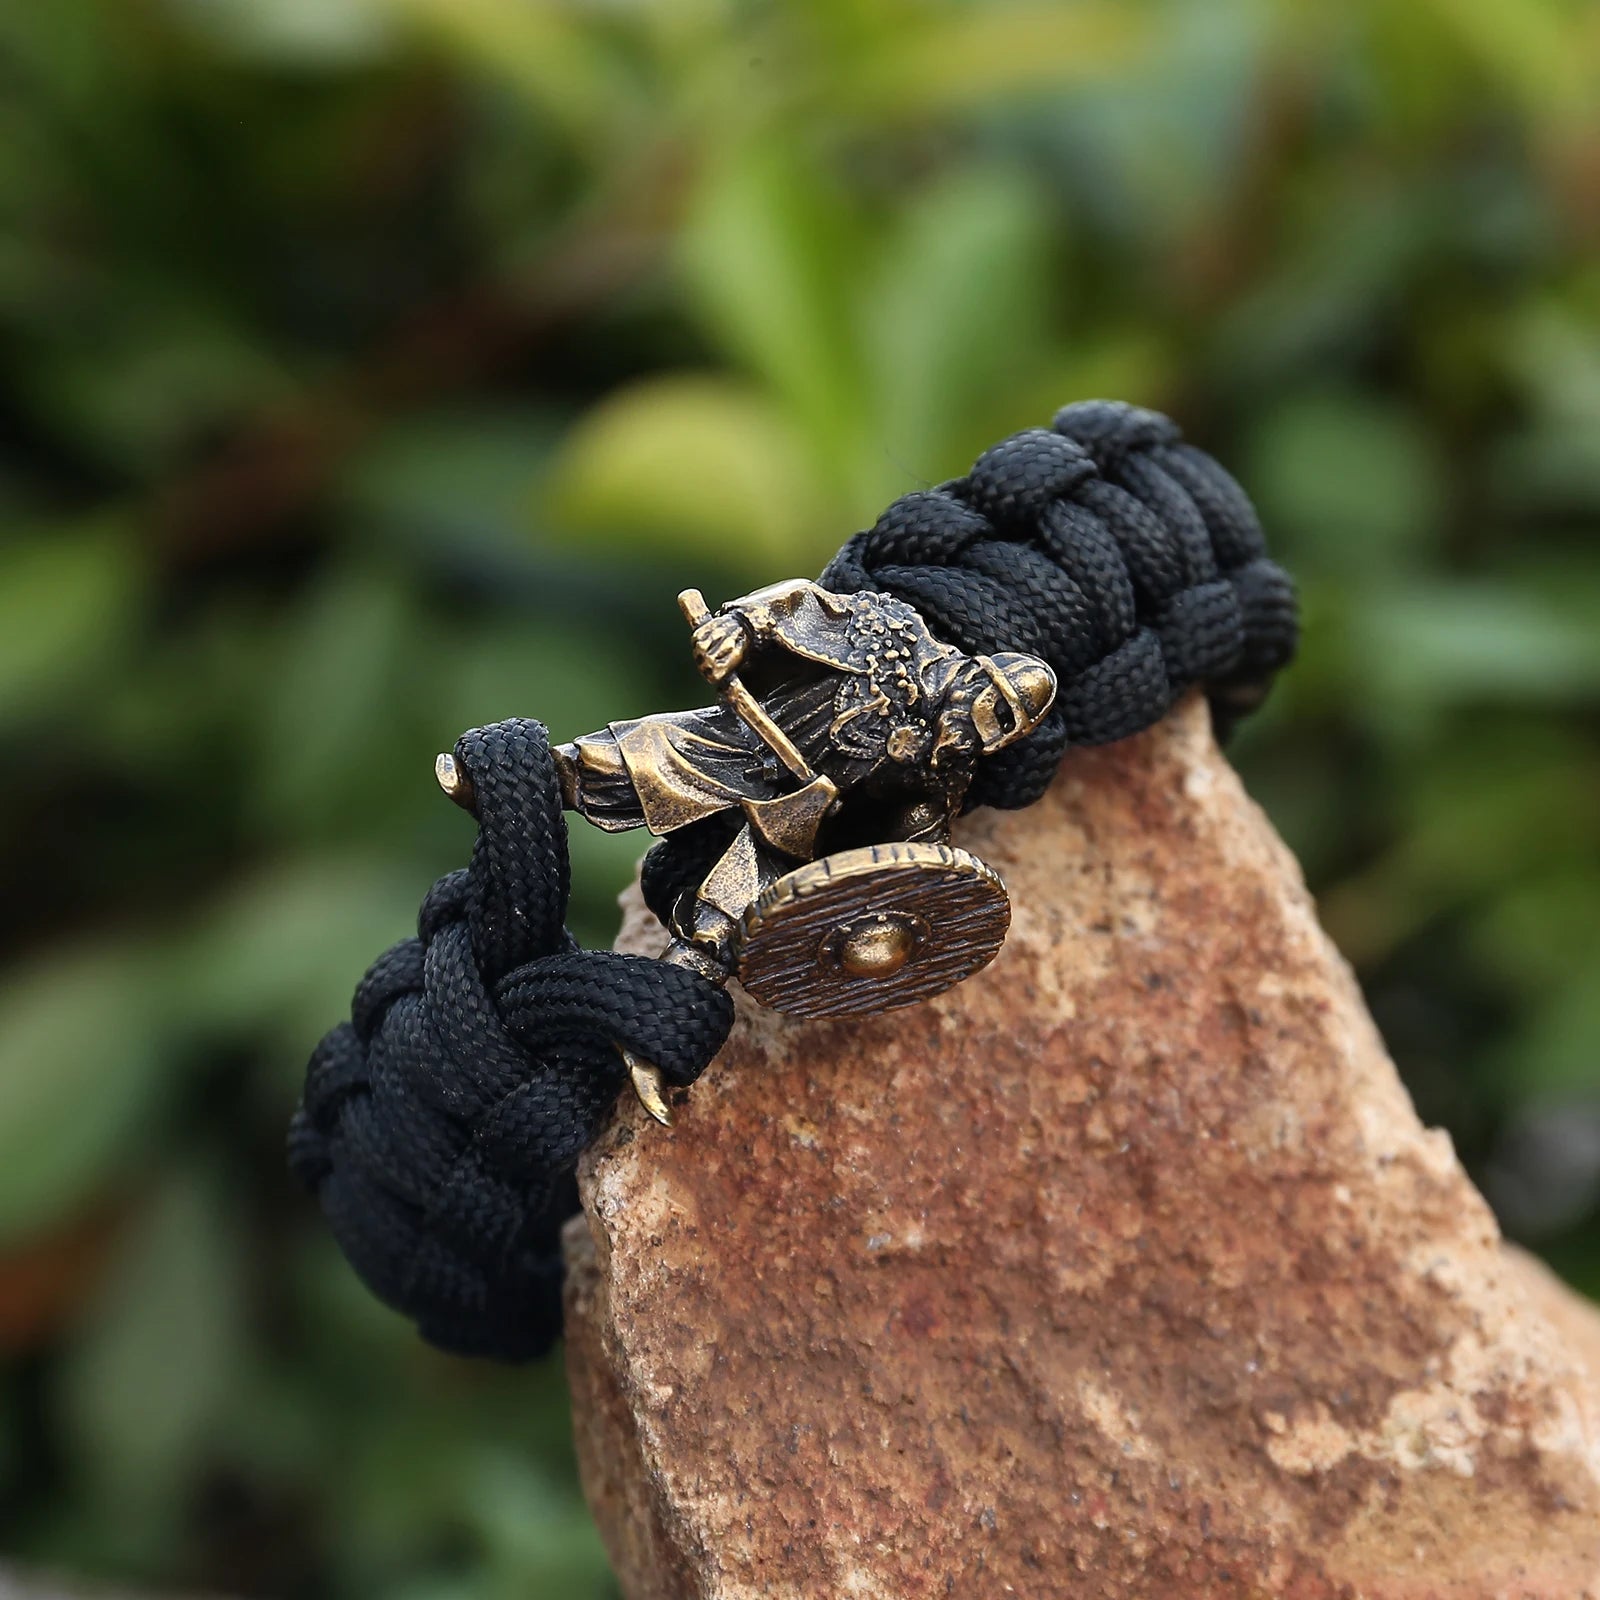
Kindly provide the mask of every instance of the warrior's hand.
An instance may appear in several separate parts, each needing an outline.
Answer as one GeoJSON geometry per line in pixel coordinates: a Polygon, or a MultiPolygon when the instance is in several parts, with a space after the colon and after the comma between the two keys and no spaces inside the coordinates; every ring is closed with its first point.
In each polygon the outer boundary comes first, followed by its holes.
{"type": "Polygon", "coordinates": [[[695,628],[692,639],[692,646],[696,667],[712,685],[721,685],[743,662],[751,642],[751,632],[744,619],[734,612],[722,612],[706,619],[695,628]]]}

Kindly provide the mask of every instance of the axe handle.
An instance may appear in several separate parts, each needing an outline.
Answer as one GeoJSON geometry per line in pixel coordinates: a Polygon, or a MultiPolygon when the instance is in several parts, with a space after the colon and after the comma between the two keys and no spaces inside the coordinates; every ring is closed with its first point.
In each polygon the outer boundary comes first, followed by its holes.
{"type": "MultiPolygon", "coordinates": [[[[731,673],[716,686],[728,704],[742,720],[778,757],[793,776],[803,783],[812,783],[817,776],[800,750],[743,683],[737,673],[731,673]]],[[[698,627],[712,616],[701,591],[690,587],[678,595],[680,609],[691,627],[698,627]]]]}

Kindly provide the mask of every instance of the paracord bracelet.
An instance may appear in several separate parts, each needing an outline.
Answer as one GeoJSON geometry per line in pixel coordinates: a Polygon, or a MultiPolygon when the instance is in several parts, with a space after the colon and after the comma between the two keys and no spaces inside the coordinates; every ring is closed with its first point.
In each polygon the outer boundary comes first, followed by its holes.
{"type": "Polygon", "coordinates": [[[632,1075],[644,1102],[665,1121],[661,1085],[692,1085],[732,1028],[731,975],[762,1002],[799,1015],[856,1015],[922,999],[977,969],[998,950],[1009,912],[1002,884],[981,861],[948,845],[949,823],[964,808],[1026,806],[1045,793],[1066,748],[1114,742],[1156,723],[1191,684],[1205,686],[1220,736],[1258,703],[1297,645],[1297,610],[1292,580],[1269,559],[1253,507],[1233,479],[1159,414],[1099,400],[1064,407],[1049,428],[1018,433],[985,452],[965,478],[902,497],[843,547],[816,583],[782,583],[709,614],[687,593],[698,665],[721,694],[712,709],[626,721],[554,750],[537,721],[509,721],[466,733],[438,766],[441,784],[479,823],[470,866],[438,880],[422,905],[418,933],[381,955],[358,986],[351,1013],[314,1051],[289,1140],[292,1169],[316,1195],[345,1255],[369,1287],[444,1349],[517,1361],[543,1354],[561,1333],[560,1227],[577,1207],[575,1165],[632,1075]],[[644,860],[643,895],[673,937],[662,960],[579,948],[564,927],[570,881],[564,808],[608,829],[645,827],[663,836],[644,860]]]}

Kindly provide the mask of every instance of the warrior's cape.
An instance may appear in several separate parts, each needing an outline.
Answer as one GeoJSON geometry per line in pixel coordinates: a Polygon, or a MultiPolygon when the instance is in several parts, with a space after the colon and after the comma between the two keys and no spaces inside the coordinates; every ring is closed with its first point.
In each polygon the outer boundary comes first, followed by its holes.
{"type": "MultiPolygon", "coordinates": [[[[816,772],[832,777],[843,791],[867,780],[889,759],[888,740],[896,728],[933,729],[951,680],[966,657],[934,639],[914,609],[891,597],[872,594],[839,596],[802,580],[759,591],[737,604],[756,641],[743,675],[816,772]]],[[[728,706],[617,721],[569,746],[575,770],[577,807],[591,822],[609,832],[644,827],[660,834],[741,804],[772,799],[793,789],[794,780],[750,728],[728,706]]]]}

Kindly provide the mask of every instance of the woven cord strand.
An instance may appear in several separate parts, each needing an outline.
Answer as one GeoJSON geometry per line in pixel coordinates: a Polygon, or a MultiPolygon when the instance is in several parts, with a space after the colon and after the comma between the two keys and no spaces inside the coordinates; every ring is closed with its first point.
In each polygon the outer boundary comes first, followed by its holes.
{"type": "MultiPolygon", "coordinates": [[[[734,1014],[727,992],[694,972],[651,959],[580,949],[565,929],[570,874],[559,786],[544,727],[519,719],[464,734],[454,754],[474,787],[479,830],[469,867],[438,880],[423,904],[417,933],[380,956],[357,987],[350,1020],[329,1031],[313,1054],[289,1140],[291,1167],[319,1202],[349,1262],[378,1297],[415,1320],[424,1338],[455,1352],[521,1361],[544,1354],[561,1334],[561,1226],[576,1208],[575,1162],[599,1131],[625,1080],[620,1047],[656,1064],[673,1084],[691,1084],[725,1042],[734,1014]]],[[[1092,400],[1063,408],[1050,428],[1021,432],[987,450],[964,479],[902,497],[839,552],[820,580],[838,593],[889,592],[919,609],[936,635],[972,654],[1019,649],[1046,659],[1061,683],[1055,708],[1030,738],[980,764],[967,804],[1022,808],[1045,793],[1068,747],[1113,742],[1153,725],[1191,685],[1204,685],[1220,735],[1256,706],[1297,646],[1297,606],[1291,579],[1269,559],[1253,507],[1234,480],[1162,415],[1119,403],[1092,400]]],[[[711,818],[655,845],[644,862],[644,897],[662,921],[705,876],[732,836],[724,818],[711,818]]]]}
{"type": "Polygon", "coordinates": [[[381,955],[357,988],[350,1021],[329,1031],[313,1054],[289,1138],[292,1170],[315,1193],[346,1257],[378,1297],[415,1319],[425,1339],[455,1352],[516,1360],[542,1355],[561,1333],[559,1228],[577,1207],[574,1165],[597,1132],[626,1078],[618,1046],[634,1049],[679,1084],[691,1083],[727,1038],[734,1010],[726,992],[698,974],[646,958],[579,949],[564,928],[570,874],[559,786],[543,726],[514,720],[467,733],[454,749],[476,792],[479,833],[469,868],[439,879],[423,904],[418,933],[381,955]]]}

